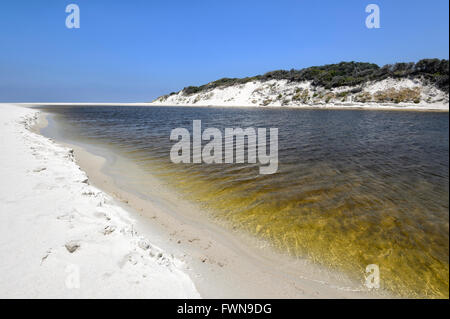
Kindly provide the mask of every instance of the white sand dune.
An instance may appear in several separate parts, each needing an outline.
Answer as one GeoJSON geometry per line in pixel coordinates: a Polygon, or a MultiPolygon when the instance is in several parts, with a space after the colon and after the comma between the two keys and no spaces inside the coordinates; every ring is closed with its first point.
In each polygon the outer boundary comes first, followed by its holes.
{"type": "Polygon", "coordinates": [[[361,86],[350,87],[346,86],[328,90],[321,87],[314,87],[311,81],[297,82],[289,82],[285,80],[270,80],[264,82],[257,80],[238,85],[217,87],[192,94],[187,94],[182,90],[174,94],[162,96],[154,100],[150,105],[166,105],[171,106],[175,105],[192,106],[223,106],[268,107],[329,108],[350,108],[376,109],[449,111],[449,98],[448,94],[431,85],[424,83],[420,80],[402,79],[395,79],[389,78],[381,81],[368,82],[361,86]],[[377,93],[386,92],[391,90],[416,89],[420,92],[419,101],[414,102],[386,103],[373,102],[373,98],[377,93]],[[357,97],[366,93],[370,98],[363,102],[357,97]],[[352,93],[354,89],[358,89],[357,93],[352,93]],[[342,96],[343,91],[347,93],[342,96]]]}
{"type": "Polygon", "coordinates": [[[183,270],[183,263],[155,246],[134,230],[134,219],[107,195],[98,189],[90,185],[86,175],[74,161],[72,151],[30,131],[29,127],[35,121],[37,111],[9,104],[0,104],[0,137],[2,149],[0,155],[0,298],[200,298],[199,294],[190,278],[183,270]]]}

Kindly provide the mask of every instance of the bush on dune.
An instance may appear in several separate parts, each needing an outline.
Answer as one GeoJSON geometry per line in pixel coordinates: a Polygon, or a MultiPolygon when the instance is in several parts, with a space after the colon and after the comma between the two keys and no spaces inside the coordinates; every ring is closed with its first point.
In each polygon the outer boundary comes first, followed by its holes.
{"type": "Polygon", "coordinates": [[[380,81],[388,78],[403,79],[401,78],[416,79],[423,79],[426,83],[434,85],[445,92],[449,93],[449,61],[437,59],[424,59],[417,62],[389,64],[382,67],[372,63],[354,62],[343,62],[336,64],[332,64],[321,66],[315,66],[298,70],[293,69],[289,70],[278,70],[251,77],[241,78],[223,78],[213,82],[200,86],[190,86],[183,89],[183,94],[189,95],[219,87],[226,87],[245,84],[253,81],[286,80],[289,82],[296,82],[311,81],[313,86],[323,87],[329,89],[345,86],[354,86],[362,84],[369,81],[380,81]]]}

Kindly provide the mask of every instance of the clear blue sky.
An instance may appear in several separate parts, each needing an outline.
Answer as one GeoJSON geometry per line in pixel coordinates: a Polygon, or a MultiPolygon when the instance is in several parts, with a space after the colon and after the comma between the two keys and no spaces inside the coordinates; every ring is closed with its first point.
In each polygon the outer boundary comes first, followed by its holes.
{"type": "Polygon", "coordinates": [[[422,58],[434,57],[449,59],[449,0],[416,1],[412,0],[374,0],[316,1],[288,0],[267,1],[239,0],[170,1],[132,0],[127,1],[109,0],[1,0],[0,8],[0,101],[148,101],[160,95],[191,85],[199,85],[224,77],[240,77],[261,74],[271,70],[298,68],[352,60],[383,64],[401,61],[416,61],[422,58]],[[381,12],[381,29],[366,29],[365,24],[365,6],[370,3],[379,4],[381,12]],[[71,3],[79,5],[81,13],[81,29],[67,29],[65,7],[71,3]]]}

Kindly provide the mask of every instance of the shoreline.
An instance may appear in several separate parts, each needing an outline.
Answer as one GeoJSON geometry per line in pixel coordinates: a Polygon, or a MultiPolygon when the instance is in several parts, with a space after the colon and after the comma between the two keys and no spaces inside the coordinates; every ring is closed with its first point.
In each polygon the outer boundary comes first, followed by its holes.
{"type": "MultiPolygon", "coordinates": [[[[198,208],[177,198],[155,180],[151,184],[156,194],[156,200],[150,200],[117,185],[113,177],[104,172],[106,160],[104,154],[94,154],[82,146],[64,142],[74,150],[75,159],[94,185],[122,202],[123,206],[139,221],[136,226],[139,232],[144,234],[165,250],[173,252],[176,258],[187,264],[187,270],[201,296],[207,298],[380,298],[393,297],[384,292],[370,292],[359,283],[354,282],[341,273],[333,272],[304,260],[296,259],[275,251],[251,236],[238,232],[232,232],[198,213],[198,208]]],[[[40,128],[45,127],[46,117],[41,111],[40,128]]]]}
{"type": "Polygon", "coordinates": [[[136,219],[113,198],[90,184],[86,175],[75,162],[72,150],[32,131],[37,119],[37,111],[10,104],[0,104],[0,127],[3,147],[0,159],[3,181],[0,185],[0,298],[171,298],[180,299],[201,298],[185,269],[185,265],[135,230],[136,219]]]}
{"type": "Polygon", "coordinates": [[[47,103],[11,103],[13,104],[27,107],[31,106],[129,106],[156,107],[160,106],[169,107],[186,107],[209,108],[241,108],[264,109],[287,109],[310,110],[357,110],[380,111],[400,111],[423,112],[449,112],[449,105],[431,105],[419,106],[411,104],[404,105],[386,104],[375,104],[367,103],[343,105],[339,104],[333,105],[309,105],[287,106],[281,106],[269,105],[265,106],[251,105],[210,105],[188,104],[170,104],[149,102],[147,103],[105,103],[91,102],[69,103],[63,102],[59,103],[55,102],[47,103]]]}

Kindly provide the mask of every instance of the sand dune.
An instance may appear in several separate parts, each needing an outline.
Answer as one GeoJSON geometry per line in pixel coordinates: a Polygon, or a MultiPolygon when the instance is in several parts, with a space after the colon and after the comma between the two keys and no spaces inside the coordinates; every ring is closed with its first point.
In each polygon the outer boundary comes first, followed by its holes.
{"type": "Polygon", "coordinates": [[[224,106],[231,107],[235,106],[256,107],[280,107],[344,109],[360,108],[368,109],[417,110],[449,111],[448,94],[433,86],[426,84],[419,80],[403,79],[393,79],[389,78],[381,81],[368,82],[362,86],[356,86],[352,87],[346,86],[328,90],[320,87],[315,87],[311,81],[297,82],[289,82],[285,80],[253,81],[243,84],[228,86],[221,86],[192,94],[187,94],[182,90],[174,94],[162,96],[154,100],[151,104],[156,105],[211,106],[224,106]],[[386,94],[393,90],[399,91],[405,89],[416,90],[420,93],[417,102],[383,103],[374,101],[374,97],[378,94],[386,94]],[[362,102],[362,94],[368,95],[362,102]],[[357,93],[352,93],[355,89],[357,93]]]}

